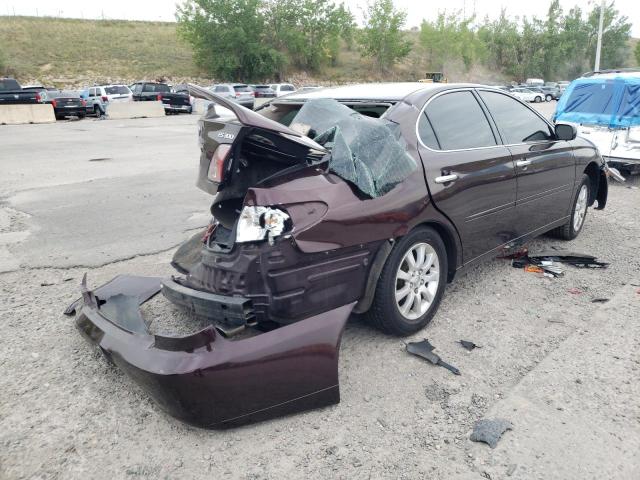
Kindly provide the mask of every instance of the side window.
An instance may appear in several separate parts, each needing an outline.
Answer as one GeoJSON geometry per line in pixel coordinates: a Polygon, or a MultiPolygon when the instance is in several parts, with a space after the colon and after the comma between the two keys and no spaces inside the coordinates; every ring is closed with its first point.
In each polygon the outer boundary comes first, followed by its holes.
{"type": "Polygon", "coordinates": [[[480,91],[479,94],[487,106],[506,144],[517,144],[535,141],[553,140],[555,136],[549,125],[524,105],[506,95],[494,92],[480,91]]]}
{"type": "Polygon", "coordinates": [[[95,95],[95,90],[94,88],[90,88],[88,94],[89,97],[94,97],[95,95]]]}
{"type": "Polygon", "coordinates": [[[443,94],[431,101],[426,110],[426,114],[442,150],[453,150],[493,146],[497,144],[489,123],[480,105],[470,90],[443,94]]]}
{"type": "Polygon", "coordinates": [[[427,116],[423,113],[420,118],[418,122],[418,133],[421,140],[425,145],[432,149],[437,150],[441,148],[436,138],[432,127],[427,116]]]}

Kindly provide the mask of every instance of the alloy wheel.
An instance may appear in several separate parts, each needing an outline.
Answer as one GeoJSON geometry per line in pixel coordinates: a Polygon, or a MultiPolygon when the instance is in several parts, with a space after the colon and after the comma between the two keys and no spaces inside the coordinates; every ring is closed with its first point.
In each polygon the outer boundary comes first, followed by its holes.
{"type": "Polygon", "coordinates": [[[413,245],[406,253],[399,264],[396,276],[396,283],[395,298],[397,307],[402,316],[409,320],[416,320],[426,313],[434,299],[438,288],[440,275],[438,255],[432,246],[427,243],[421,242],[413,245]]]}
{"type": "Polygon", "coordinates": [[[588,189],[586,185],[582,185],[578,194],[574,211],[573,220],[573,225],[574,231],[578,232],[583,224],[587,209],[588,203],[588,189]]]}

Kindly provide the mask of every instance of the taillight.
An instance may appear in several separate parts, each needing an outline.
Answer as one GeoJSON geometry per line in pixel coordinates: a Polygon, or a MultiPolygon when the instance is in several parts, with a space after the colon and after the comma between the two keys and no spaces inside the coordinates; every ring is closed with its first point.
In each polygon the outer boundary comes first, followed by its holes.
{"type": "Polygon", "coordinates": [[[42,99],[39,93],[37,91],[35,95],[36,102],[41,102],[42,100],[42,99]]]}
{"type": "Polygon", "coordinates": [[[104,102],[108,102],[108,97],[106,96],[101,96],[102,101],[104,102]]]}
{"type": "Polygon", "coordinates": [[[54,99],[53,100],[52,98],[51,103],[54,108],[57,106],[57,101],[54,99]]]}
{"type": "Polygon", "coordinates": [[[157,101],[162,101],[162,96],[163,95],[159,94],[157,96],[157,101]]]}
{"type": "Polygon", "coordinates": [[[236,92],[235,96],[238,97],[242,96],[241,95],[241,93],[240,92],[236,92]]]}
{"type": "Polygon", "coordinates": [[[81,99],[81,102],[82,106],[86,106],[87,102],[85,101],[87,100],[81,99]]]}
{"type": "Polygon", "coordinates": [[[231,144],[220,144],[217,148],[213,154],[209,167],[208,172],[208,179],[214,182],[220,183],[223,179],[224,171],[224,167],[225,161],[231,149],[231,144]]]}

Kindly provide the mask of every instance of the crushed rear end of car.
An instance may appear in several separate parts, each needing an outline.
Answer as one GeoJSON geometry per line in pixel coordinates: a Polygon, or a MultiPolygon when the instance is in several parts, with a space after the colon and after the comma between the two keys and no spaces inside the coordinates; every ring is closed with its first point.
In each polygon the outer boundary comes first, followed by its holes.
{"type": "Polygon", "coordinates": [[[83,283],[82,298],[71,306],[67,313],[77,310],[76,324],[80,332],[135,381],[169,414],[193,425],[215,428],[242,424],[339,402],[338,353],[342,331],[351,312],[365,311],[393,239],[405,232],[426,206],[423,175],[411,175],[418,167],[394,125],[379,118],[366,118],[333,100],[308,103],[292,113],[286,125],[195,87],[189,93],[216,102],[199,122],[201,151],[198,187],[214,196],[209,226],[178,247],[172,262],[177,274],[166,278],[121,276],[92,291],[83,283]],[[183,337],[153,333],[148,326],[154,321],[140,307],[160,292],[166,301],[206,322],[206,327],[183,337]]]}

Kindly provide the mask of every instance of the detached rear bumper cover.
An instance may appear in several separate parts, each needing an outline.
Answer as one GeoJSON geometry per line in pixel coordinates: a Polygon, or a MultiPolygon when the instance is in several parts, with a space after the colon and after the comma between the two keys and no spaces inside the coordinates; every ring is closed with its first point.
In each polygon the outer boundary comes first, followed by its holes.
{"type": "Polygon", "coordinates": [[[138,307],[160,291],[162,278],[120,276],[94,291],[88,291],[83,280],[83,299],[75,305],[78,311],[76,325],[83,335],[135,381],[170,415],[196,426],[211,428],[243,424],[339,402],[338,367],[338,350],[343,329],[354,304],[349,304],[272,331],[236,341],[228,340],[211,326],[187,337],[167,337],[149,334],[138,307]]]}

